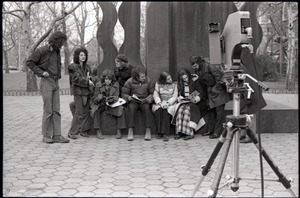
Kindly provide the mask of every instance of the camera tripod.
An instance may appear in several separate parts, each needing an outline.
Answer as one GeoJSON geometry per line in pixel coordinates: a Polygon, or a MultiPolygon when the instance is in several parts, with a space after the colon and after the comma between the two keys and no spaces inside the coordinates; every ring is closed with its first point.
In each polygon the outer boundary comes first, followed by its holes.
{"type": "Polygon", "coordinates": [[[293,197],[296,197],[295,193],[292,191],[290,182],[293,180],[289,179],[289,181],[281,172],[263,148],[260,148],[258,144],[258,140],[255,133],[249,128],[247,119],[247,115],[240,115],[240,92],[245,91],[241,88],[236,88],[233,92],[233,115],[226,116],[226,123],[224,123],[224,129],[215,148],[214,149],[206,165],[202,166],[202,174],[194,189],[192,196],[193,197],[198,190],[204,178],[208,173],[214,161],[223,145],[223,150],[217,170],[215,175],[211,189],[207,192],[209,197],[216,197],[218,190],[223,187],[231,184],[232,191],[236,192],[239,188],[239,182],[241,179],[239,176],[239,152],[240,130],[246,130],[247,134],[252,141],[261,153],[262,155],[279,179],[274,181],[279,181],[289,192],[293,197]],[[219,188],[219,186],[222,175],[231,144],[233,141],[233,149],[232,176],[229,176],[227,182],[219,188]]]}

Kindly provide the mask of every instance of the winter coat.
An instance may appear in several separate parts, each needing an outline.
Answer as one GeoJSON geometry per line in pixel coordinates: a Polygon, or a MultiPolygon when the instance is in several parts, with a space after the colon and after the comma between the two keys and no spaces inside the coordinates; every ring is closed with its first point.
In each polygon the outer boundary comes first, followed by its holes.
{"type": "Polygon", "coordinates": [[[94,112],[100,107],[104,107],[107,114],[108,114],[119,117],[122,115],[123,111],[123,106],[118,106],[113,108],[106,104],[107,101],[106,98],[110,98],[109,104],[112,104],[118,101],[119,99],[119,86],[118,82],[115,82],[111,85],[106,88],[105,85],[100,82],[98,82],[95,89],[94,96],[92,100],[92,111],[94,112]],[[100,100],[100,97],[101,98],[103,99],[100,100]],[[99,100],[97,101],[98,98],[99,100]]]}
{"type": "Polygon", "coordinates": [[[153,102],[153,94],[155,87],[155,85],[153,81],[148,77],[145,78],[147,79],[143,82],[136,80],[131,77],[125,83],[123,88],[122,89],[122,97],[127,101],[128,101],[128,97],[133,95],[134,93],[138,98],[143,99],[145,99],[149,104],[153,102]]]}
{"type": "Polygon", "coordinates": [[[121,69],[116,67],[115,69],[114,67],[114,73],[117,80],[119,84],[120,88],[122,88],[127,80],[131,77],[131,73],[133,68],[135,67],[131,65],[126,65],[128,66],[125,66],[121,69]]]}
{"type": "Polygon", "coordinates": [[[178,91],[177,84],[178,83],[166,84],[161,85],[157,83],[155,85],[155,91],[154,89],[153,97],[155,104],[153,104],[152,109],[153,113],[160,108],[161,108],[159,104],[160,102],[164,101],[168,102],[170,106],[169,106],[168,110],[173,105],[176,103],[178,95],[178,91]]]}
{"type": "Polygon", "coordinates": [[[89,79],[87,79],[87,73],[91,74],[91,69],[89,65],[88,64],[84,64],[83,68],[80,64],[72,63],[68,68],[70,73],[69,73],[71,81],[71,87],[73,95],[89,96],[91,93],[93,89],[93,87],[89,85],[89,79]]]}
{"type": "Polygon", "coordinates": [[[224,71],[222,65],[216,64],[212,65],[210,65],[210,69],[213,77],[215,80],[215,84],[212,86],[208,86],[208,87],[209,107],[212,108],[225,104],[231,100],[231,96],[230,95],[227,91],[226,84],[225,86],[224,71]]]}

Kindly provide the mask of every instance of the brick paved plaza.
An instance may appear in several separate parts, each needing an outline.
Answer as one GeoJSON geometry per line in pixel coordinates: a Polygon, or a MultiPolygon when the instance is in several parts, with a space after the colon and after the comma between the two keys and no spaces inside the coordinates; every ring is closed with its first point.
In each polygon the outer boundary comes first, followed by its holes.
{"type": "MultiPolygon", "coordinates": [[[[143,140],[143,136],[135,137],[134,142],[127,141],[125,135],[119,140],[112,136],[107,136],[101,141],[93,135],[87,138],[81,137],[76,140],[72,140],[67,144],[48,144],[42,143],[41,127],[42,111],[42,96],[4,96],[3,102],[3,197],[23,197],[27,196],[50,197],[62,196],[67,197],[190,197],[201,173],[201,165],[206,163],[218,140],[196,135],[194,139],[187,141],[181,140],[174,140],[172,136],[169,142],[155,139],[154,134],[149,142],[143,140]]],[[[262,145],[283,174],[288,178],[293,178],[292,188],[298,197],[299,193],[298,132],[293,133],[262,133],[262,145]]],[[[240,144],[240,164],[239,173],[241,178],[239,191],[233,192],[228,186],[218,190],[218,197],[261,197],[259,154],[254,144],[240,144]],[[259,180],[243,180],[243,177],[257,178],[259,180]]],[[[270,181],[266,179],[278,179],[265,160],[263,160],[265,184],[264,193],[266,197],[291,197],[281,183],[276,181],[270,181]]],[[[71,115],[68,104],[72,100],[72,96],[61,96],[62,135],[66,137],[71,123],[71,115]]],[[[219,155],[195,196],[200,197],[207,197],[207,192],[211,187],[219,160],[219,155]]],[[[231,161],[232,155],[230,151],[221,182],[225,182],[225,176],[231,173],[231,161]]]]}

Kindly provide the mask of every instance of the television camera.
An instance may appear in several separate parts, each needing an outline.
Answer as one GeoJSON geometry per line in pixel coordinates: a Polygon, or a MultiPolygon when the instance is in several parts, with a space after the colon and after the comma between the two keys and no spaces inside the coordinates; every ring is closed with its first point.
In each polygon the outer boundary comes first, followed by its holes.
{"type": "MultiPolygon", "coordinates": [[[[250,115],[240,115],[240,93],[244,92],[248,92],[247,97],[249,99],[253,90],[249,85],[249,83],[245,83],[245,79],[248,78],[257,84],[259,88],[259,92],[261,92],[261,88],[268,91],[268,86],[252,77],[251,75],[245,73],[241,68],[241,54],[244,49],[248,49],[250,53],[254,53],[252,43],[251,45],[252,33],[250,14],[248,11],[238,11],[229,15],[225,24],[222,34],[220,36],[220,24],[216,22],[209,23],[209,37],[210,67],[219,67],[223,68],[224,72],[223,80],[226,86],[227,92],[232,93],[233,97],[233,115],[226,116],[226,121],[223,125],[224,129],[206,165],[202,165],[202,170],[200,178],[195,187],[192,196],[193,197],[199,188],[204,178],[208,173],[214,161],[223,146],[223,150],[213,183],[211,188],[208,192],[208,197],[215,197],[219,189],[225,186],[231,185],[231,189],[235,192],[239,189],[239,182],[241,179],[239,176],[239,148],[240,134],[241,130],[246,130],[248,136],[258,149],[260,153],[264,158],[277,176],[282,184],[289,192],[293,197],[297,197],[291,188],[291,179],[288,180],[280,171],[263,148],[261,148],[260,139],[257,139],[256,133],[252,131],[249,127],[251,120],[250,115]],[[227,181],[223,186],[219,188],[220,182],[230,148],[232,141],[233,143],[232,176],[228,176],[227,181]]],[[[259,97],[262,93],[258,93],[259,97]]]]}

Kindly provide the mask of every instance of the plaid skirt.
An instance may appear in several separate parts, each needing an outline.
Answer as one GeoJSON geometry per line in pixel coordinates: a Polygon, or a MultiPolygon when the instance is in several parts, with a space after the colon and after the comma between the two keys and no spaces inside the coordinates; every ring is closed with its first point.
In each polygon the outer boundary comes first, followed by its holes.
{"type": "Polygon", "coordinates": [[[176,134],[180,132],[187,135],[194,135],[194,130],[189,126],[190,118],[191,118],[190,107],[189,105],[184,104],[179,107],[176,119],[176,134]]]}

